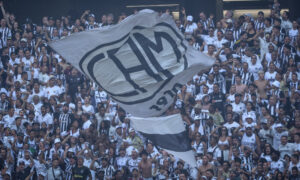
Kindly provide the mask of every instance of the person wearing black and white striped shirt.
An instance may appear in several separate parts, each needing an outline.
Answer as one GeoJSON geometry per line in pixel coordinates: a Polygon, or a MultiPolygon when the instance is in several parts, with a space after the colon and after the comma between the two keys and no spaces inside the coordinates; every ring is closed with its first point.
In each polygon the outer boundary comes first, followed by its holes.
{"type": "Polygon", "coordinates": [[[63,112],[59,114],[58,120],[59,124],[59,125],[61,132],[68,131],[73,120],[73,116],[69,113],[69,108],[68,104],[64,104],[63,108],[63,112]]]}
{"type": "Polygon", "coordinates": [[[261,11],[258,12],[257,20],[254,21],[256,31],[257,30],[264,29],[265,26],[264,21],[264,13],[261,11]]]}
{"type": "Polygon", "coordinates": [[[242,32],[240,24],[238,21],[235,21],[233,24],[233,34],[234,40],[235,42],[240,39],[240,37],[242,32]]]}
{"type": "Polygon", "coordinates": [[[279,56],[280,62],[279,60],[280,66],[283,69],[284,73],[286,69],[283,67],[286,67],[288,64],[289,59],[294,59],[294,55],[292,53],[292,47],[289,45],[285,45],[281,48],[283,49],[281,54],[279,56]]]}
{"type": "Polygon", "coordinates": [[[232,84],[236,84],[236,78],[238,75],[241,79],[241,83],[246,85],[251,84],[251,81],[252,83],[254,79],[251,73],[249,72],[248,67],[249,66],[248,63],[244,62],[243,65],[243,67],[237,68],[236,67],[235,74],[233,74],[232,79],[231,85],[232,84]]]}
{"type": "Polygon", "coordinates": [[[254,80],[254,78],[253,74],[249,72],[249,67],[248,63],[244,62],[246,63],[243,63],[243,68],[241,72],[240,73],[241,78],[242,82],[242,84],[246,84],[247,85],[251,84],[254,80]]]}
{"type": "Polygon", "coordinates": [[[272,96],[270,96],[268,106],[267,104],[267,109],[270,115],[272,116],[276,116],[276,117],[278,116],[279,102],[277,99],[278,98],[274,95],[272,96]]]}
{"type": "Polygon", "coordinates": [[[8,112],[9,107],[9,103],[7,99],[7,95],[3,92],[2,91],[0,98],[1,98],[0,101],[0,113],[5,114],[9,113],[8,112]]]}
{"type": "Polygon", "coordinates": [[[293,73],[292,76],[292,78],[290,82],[289,83],[289,90],[292,91],[292,90],[297,91],[299,88],[299,82],[297,73],[293,73]]]}
{"type": "Polygon", "coordinates": [[[251,149],[252,148],[250,148],[246,146],[244,146],[244,152],[242,156],[241,157],[242,163],[242,167],[245,171],[250,172],[251,172],[253,167],[254,167],[253,153],[251,149]]]}
{"type": "MultiPolygon", "coordinates": [[[[76,158],[74,154],[73,154],[68,157],[70,158],[66,158],[64,159],[65,165],[65,176],[66,180],[72,180],[72,170],[76,165],[76,158]]],[[[67,154],[68,153],[73,153],[68,150],[67,154]]]]}
{"type": "Polygon", "coordinates": [[[207,30],[211,27],[215,28],[213,27],[215,27],[213,20],[213,16],[211,15],[208,19],[206,16],[204,12],[201,12],[199,15],[200,18],[199,21],[202,25],[203,24],[205,30],[207,30]]]}
{"type": "Polygon", "coordinates": [[[1,19],[0,28],[0,48],[6,47],[7,38],[10,37],[11,37],[11,30],[7,27],[7,23],[5,19],[1,19]]]}
{"type": "Polygon", "coordinates": [[[282,43],[284,39],[285,34],[280,31],[281,29],[281,27],[279,26],[273,26],[272,31],[271,40],[276,46],[280,46],[282,43]]]}
{"type": "Polygon", "coordinates": [[[216,65],[213,65],[214,83],[217,83],[219,85],[220,91],[224,94],[226,94],[226,84],[224,76],[221,74],[219,70],[220,70],[220,69],[219,65],[215,64],[216,65]]]}
{"type": "Polygon", "coordinates": [[[108,159],[106,158],[102,158],[101,165],[99,169],[96,171],[99,172],[101,171],[104,172],[104,179],[109,179],[113,177],[115,170],[113,166],[108,163],[108,159]]]}

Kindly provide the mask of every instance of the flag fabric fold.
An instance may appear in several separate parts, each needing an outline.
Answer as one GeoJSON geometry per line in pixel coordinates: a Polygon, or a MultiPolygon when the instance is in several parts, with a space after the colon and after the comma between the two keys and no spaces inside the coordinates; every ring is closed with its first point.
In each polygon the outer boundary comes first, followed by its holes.
{"type": "Polygon", "coordinates": [[[188,138],[184,123],[180,114],[176,114],[168,116],[144,118],[132,117],[130,118],[131,126],[148,139],[156,145],[165,150],[176,157],[182,159],[193,167],[196,167],[196,162],[194,157],[194,153],[192,150],[191,145],[188,138]]]}

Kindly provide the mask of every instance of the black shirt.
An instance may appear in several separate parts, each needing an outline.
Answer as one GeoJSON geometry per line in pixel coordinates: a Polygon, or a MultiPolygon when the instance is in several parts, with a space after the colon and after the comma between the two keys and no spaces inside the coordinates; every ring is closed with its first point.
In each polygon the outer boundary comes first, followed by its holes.
{"type": "Polygon", "coordinates": [[[211,93],[210,94],[211,101],[215,100],[214,101],[215,106],[219,109],[220,112],[223,112],[224,108],[224,104],[225,100],[226,99],[224,94],[220,92],[218,93],[213,93],[215,92],[211,93]]]}
{"type": "Polygon", "coordinates": [[[84,80],[82,76],[80,75],[75,75],[77,76],[69,75],[71,76],[67,76],[67,82],[69,86],[69,92],[71,95],[75,95],[75,94],[77,91],[78,86],[81,86],[83,84],[84,80]]]}
{"type": "Polygon", "coordinates": [[[15,179],[18,180],[24,180],[28,177],[26,176],[29,176],[31,168],[28,166],[28,167],[23,170],[24,171],[20,171],[16,173],[15,174],[15,179]]]}
{"type": "Polygon", "coordinates": [[[91,173],[89,169],[90,168],[88,168],[84,166],[79,168],[77,165],[72,171],[73,177],[74,180],[86,180],[90,175],[91,177],[91,173]]]}

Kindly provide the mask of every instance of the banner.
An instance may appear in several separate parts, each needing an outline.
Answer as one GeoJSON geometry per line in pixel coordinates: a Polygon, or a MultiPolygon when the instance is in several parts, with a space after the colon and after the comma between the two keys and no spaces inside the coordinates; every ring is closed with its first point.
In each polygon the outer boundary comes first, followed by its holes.
{"type": "Polygon", "coordinates": [[[134,116],[139,117],[152,117],[161,115],[172,104],[177,93],[183,85],[197,73],[210,67],[214,63],[214,59],[190,47],[176,26],[172,17],[166,14],[160,15],[152,10],[143,10],[136,14],[128,17],[119,24],[98,29],[77,33],[64,39],[51,42],[50,45],[54,50],[84,74],[104,89],[121,107],[134,116]]]}

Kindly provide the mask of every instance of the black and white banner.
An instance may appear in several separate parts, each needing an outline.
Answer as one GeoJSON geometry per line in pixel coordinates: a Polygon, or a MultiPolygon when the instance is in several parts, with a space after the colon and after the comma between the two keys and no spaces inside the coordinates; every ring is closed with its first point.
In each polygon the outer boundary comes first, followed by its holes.
{"type": "Polygon", "coordinates": [[[156,145],[165,150],[169,153],[191,165],[191,167],[196,167],[196,162],[194,157],[194,152],[191,147],[184,124],[182,118],[180,114],[170,115],[172,116],[160,117],[143,118],[133,117],[130,118],[131,126],[151,141],[156,145]]]}
{"type": "Polygon", "coordinates": [[[152,117],[161,115],[172,103],[179,89],[198,72],[208,68],[214,63],[214,59],[207,56],[189,46],[187,42],[177,28],[172,17],[166,14],[160,15],[152,10],[143,10],[136,14],[130,16],[117,25],[96,29],[75,34],[64,39],[52,42],[50,46],[58,53],[74,66],[104,89],[123,108],[134,116],[139,117],[152,117]]]}

